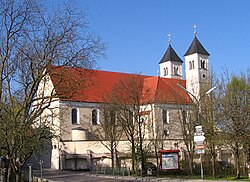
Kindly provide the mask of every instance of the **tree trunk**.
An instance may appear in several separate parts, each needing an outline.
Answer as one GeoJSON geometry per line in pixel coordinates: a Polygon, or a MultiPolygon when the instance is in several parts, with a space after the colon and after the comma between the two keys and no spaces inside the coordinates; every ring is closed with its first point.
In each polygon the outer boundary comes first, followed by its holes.
{"type": "Polygon", "coordinates": [[[140,160],[141,164],[141,176],[144,170],[144,159],[143,144],[142,133],[141,128],[142,130],[142,125],[143,124],[139,123],[139,136],[140,144],[139,142],[140,146],[139,145],[140,149],[141,161],[140,160]]]}
{"type": "Polygon", "coordinates": [[[216,174],[215,163],[216,157],[215,153],[212,153],[212,173],[214,178],[216,178],[216,174]]]}
{"type": "Polygon", "coordinates": [[[18,172],[15,174],[16,178],[16,182],[21,182],[21,172],[18,172]]]}
{"type": "Polygon", "coordinates": [[[190,175],[193,175],[193,154],[192,156],[190,151],[189,153],[188,158],[190,173],[190,175]]]}
{"type": "Polygon", "coordinates": [[[112,146],[111,151],[111,166],[113,172],[114,169],[114,150],[112,146]]]}
{"type": "Polygon", "coordinates": [[[155,152],[156,162],[157,170],[156,173],[157,171],[157,176],[159,176],[159,160],[157,148],[155,145],[155,152]]]}
{"type": "Polygon", "coordinates": [[[132,172],[135,173],[135,162],[136,158],[135,149],[135,143],[134,138],[132,138],[131,143],[132,147],[131,145],[132,149],[131,148],[132,152],[131,150],[132,153],[132,172]]]}
{"type": "Polygon", "coordinates": [[[236,167],[236,178],[239,179],[240,179],[240,167],[239,152],[239,147],[236,147],[235,155],[236,167]]]}
{"type": "Polygon", "coordinates": [[[115,161],[115,166],[120,169],[121,165],[120,166],[120,161],[118,156],[118,152],[116,148],[115,149],[115,159],[116,163],[115,161]]]}

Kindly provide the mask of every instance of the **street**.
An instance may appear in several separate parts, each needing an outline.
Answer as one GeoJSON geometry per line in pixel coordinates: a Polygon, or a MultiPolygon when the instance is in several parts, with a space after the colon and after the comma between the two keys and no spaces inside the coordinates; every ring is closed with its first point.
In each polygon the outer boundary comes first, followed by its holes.
{"type": "MultiPolygon", "coordinates": [[[[43,170],[42,174],[42,178],[50,180],[54,182],[84,182],[125,182],[142,181],[131,177],[129,177],[125,176],[124,178],[121,176],[117,177],[113,176],[108,176],[91,174],[86,172],[70,171],[49,170],[43,170]]],[[[41,177],[41,173],[38,170],[34,172],[34,176],[39,177],[41,177]]]]}
{"type": "MultiPolygon", "coordinates": [[[[49,180],[49,182],[140,182],[144,181],[157,182],[186,182],[184,181],[193,182],[191,181],[200,182],[210,182],[210,180],[195,179],[172,179],[167,177],[163,178],[151,177],[145,177],[125,176],[111,176],[95,174],[90,174],[89,172],[75,171],[68,171],[58,170],[44,169],[42,172],[42,178],[45,179],[49,180]]],[[[35,170],[34,172],[34,176],[39,177],[41,177],[41,171],[39,170],[35,170]]],[[[217,180],[217,182],[228,182],[225,180],[217,180]]],[[[238,181],[233,181],[236,182],[238,181]]]]}

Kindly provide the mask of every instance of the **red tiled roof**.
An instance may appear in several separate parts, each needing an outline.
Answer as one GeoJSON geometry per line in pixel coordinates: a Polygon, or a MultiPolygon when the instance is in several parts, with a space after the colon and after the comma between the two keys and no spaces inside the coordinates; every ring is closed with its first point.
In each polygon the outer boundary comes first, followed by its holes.
{"type": "Polygon", "coordinates": [[[190,104],[191,101],[187,93],[177,86],[177,82],[185,88],[186,81],[178,79],[172,79],[157,77],[124,73],[114,72],[95,70],[90,70],[78,68],[60,67],[52,66],[49,72],[50,77],[57,93],[61,100],[84,102],[104,103],[108,101],[105,99],[107,94],[113,91],[114,87],[122,81],[135,77],[139,77],[143,82],[142,94],[148,92],[145,98],[142,99],[142,102],[147,103],[161,103],[184,104],[190,104]]]}

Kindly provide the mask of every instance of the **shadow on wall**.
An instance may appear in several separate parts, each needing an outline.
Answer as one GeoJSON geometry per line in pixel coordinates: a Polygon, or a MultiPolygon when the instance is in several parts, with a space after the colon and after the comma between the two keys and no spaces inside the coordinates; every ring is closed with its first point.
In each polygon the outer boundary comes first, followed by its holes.
{"type": "Polygon", "coordinates": [[[25,166],[27,166],[31,164],[32,168],[35,169],[40,169],[40,164],[42,161],[42,167],[45,168],[51,168],[51,163],[52,149],[51,140],[49,143],[48,141],[45,147],[46,150],[41,151],[34,154],[29,158],[30,159],[26,161],[25,166]]]}

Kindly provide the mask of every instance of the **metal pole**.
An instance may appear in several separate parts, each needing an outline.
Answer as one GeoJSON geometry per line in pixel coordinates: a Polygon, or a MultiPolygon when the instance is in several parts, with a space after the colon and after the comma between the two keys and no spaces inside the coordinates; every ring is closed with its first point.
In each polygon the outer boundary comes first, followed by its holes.
{"type": "Polygon", "coordinates": [[[30,164],[29,167],[29,182],[32,182],[32,168],[30,164]]]}
{"type": "Polygon", "coordinates": [[[201,169],[201,179],[203,180],[204,179],[203,168],[202,158],[202,154],[200,154],[200,161],[201,165],[200,163],[201,169]]]}
{"type": "Polygon", "coordinates": [[[41,175],[40,173],[41,176],[41,180],[43,176],[42,175],[42,160],[40,160],[39,164],[40,162],[40,169],[41,175]]]}

